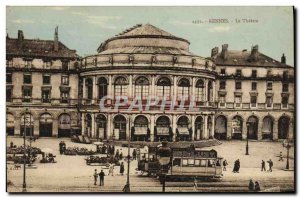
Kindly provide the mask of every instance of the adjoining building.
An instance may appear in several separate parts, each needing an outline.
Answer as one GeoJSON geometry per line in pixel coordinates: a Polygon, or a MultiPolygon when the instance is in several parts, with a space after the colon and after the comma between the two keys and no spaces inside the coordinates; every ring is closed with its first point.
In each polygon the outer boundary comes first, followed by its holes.
{"type": "Polygon", "coordinates": [[[170,141],[194,141],[212,138],[225,139],[245,139],[247,135],[247,123],[249,123],[249,139],[270,139],[275,140],[293,137],[294,101],[294,68],[286,64],[284,55],[280,62],[266,56],[258,51],[258,47],[254,46],[251,51],[234,51],[228,50],[228,45],[223,45],[220,54],[217,47],[212,50],[212,57],[206,58],[196,55],[189,51],[190,44],[187,40],[173,35],[149,24],[135,26],[103,42],[97,50],[97,54],[81,58],[77,56],[75,51],[69,49],[58,40],[57,28],[54,41],[24,39],[23,34],[20,30],[17,40],[7,37],[7,135],[20,135],[26,129],[40,136],[68,136],[73,132],[80,133],[96,139],[103,139],[126,140],[129,136],[134,141],[159,141],[164,138],[170,141]],[[147,109],[148,96],[158,96],[158,102],[147,109]],[[129,107],[136,102],[135,98],[141,98],[142,109],[136,107],[129,111],[129,107]],[[105,111],[98,106],[102,103],[111,110],[105,111]],[[128,100],[120,100],[120,96],[126,96],[128,100]],[[172,107],[170,101],[174,101],[174,111],[172,107]],[[168,102],[161,108],[166,98],[168,102]],[[30,122],[24,124],[24,118],[30,122]],[[188,96],[184,101],[181,96],[188,96]],[[193,108],[189,108],[192,103],[193,108]]]}
{"type": "Polygon", "coordinates": [[[71,50],[58,40],[58,28],[55,28],[54,40],[26,39],[22,31],[18,30],[18,38],[10,38],[7,34],[6,41],[6,118],[7,127],[6,131],[7,135],[22,135],[25,130],[27,135],[31,134],[36,136],[45,137],[57,136],[59,137],[70,136],[71,130],[78,128],[77,108],[78,100],[78,72],[80,60],[75,50],[71,50]]]}

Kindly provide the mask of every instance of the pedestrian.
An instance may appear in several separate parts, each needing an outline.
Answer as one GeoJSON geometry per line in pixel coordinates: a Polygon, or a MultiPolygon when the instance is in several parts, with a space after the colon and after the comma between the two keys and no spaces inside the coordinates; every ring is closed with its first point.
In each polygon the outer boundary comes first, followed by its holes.
{"type": "Polygon", "coordinates": [[[268,171],[272,172],[273,163],[271,159],[268,161],[269,166],[269,170],[268,171]]]}
{"type": "Polygon", "coordinates": [[[283,161],[283,155],[281,151],[279,155],[279,160],[277,161],[283,161]]]}
{"type": "Polygon", "coordinates": [[[59,149],[61,156],[63,153],[63,143],[64,142],[60,141],[59,145],[59,149]]]}
{"type": "Polygon", "coordinates": [[[260,186],[257,180],[255,183],[255,188],[254,186],[255,190],[254,188],[255,191],[260,191],[261,189],[260,190],[260,186]]]}
{"type": "Polygon", "coordinates": [[[133,158],[133,160],[136,160],[136,156],[137,154],[136,149],[134,149],[132,154],[133,158]]]}
{"type": "Polygon", "coordinates": [[[13,148],[14,146],[14,144],[11,140],[10,144],[10,148],[13,148]]]}
{"type": "Polygon", "coordinates": [[[123,158],[123,153],[121,152],[119,156],[120,160],[124,159],[123,158]]]}
{"type": "Polygon", "coordinates": [[[253,191],[255,187],[254,186],[253,180],[251,179],[250,179],[248,187],[249,191],[253,191]]]}
{"type": "Polygon", "coordinates": [[[111,154],[111,147],[112,146],[108,145],[107,152],[107,154],[111,154]]]}
{"type": "Polygon", "coordinates": [[[105,175],[102,169],[101,170],[100,174],[99,172],[100,184],[98,185],[103,186],[104,186],[104,177],[105,175]]]}
{"type": "Polygon", "coordinates": [[[113,144],[112,149],[112,155],[114,155],[115,151],[115,146],[113,144]]]}
{"type": "Polygon", "coordinates": [[[228,164],[226,158],[223,162],[223,171],[226,171],[226,167],[228,164]]]}
{"type": "Polygon", "coordinates": [[[97,169],[94,170],[94,176],[93,174],[94,178],[94,185],[96,185],[97,180],[98,176],[97,169]]]}
{"type": "Polygon", "coordinates": [[[120,174],[123,176],[125,169],[124,168],[124,164],[125,163],[121,162],[120,169],[120,174]]]}
{"type": "Polygon", "coordinates": [[[265,165],[265,161],[263,160],[262,159],[261,166],[261,171],[266,171],[265,165]]]}
{"type": "Polygon", "coordinates": [[[64,155],[66,148],[66,144],[63,140],[62,142],[62,152],[64,155]]]}
{"type": "Polygon", "coordinates": [[[115,156],[115,158],[119,159],[119,150],[117,149],[115,156]]]}
{"type": "Polygon", "coordinates": [[[240,162],[239,159],[237,159],[234,164],[233,172],[235,173],[239,173],[240,166],[240,162]]]}

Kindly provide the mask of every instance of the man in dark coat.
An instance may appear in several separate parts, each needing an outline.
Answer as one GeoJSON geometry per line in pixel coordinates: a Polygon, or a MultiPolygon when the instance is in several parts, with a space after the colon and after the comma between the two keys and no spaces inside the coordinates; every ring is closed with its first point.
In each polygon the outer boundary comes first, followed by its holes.
{"type": "Polygon", "coordinates": [[[262,159],[261,166],[261,171],[266,171],[265,165],[265,161],[263,160],[262,159]]]}
{"type": "Polygon", "coordinates": [[[260,191],[261,189],[260,190],[260,186],[257,180],[255,183],[255,191],[260,191]]]}
{"type": "Polygon", "coordinates": [[[123,176],[125,169],[124,168],[124,164],[125,163],[121,162],[120,169],[120,174],[123,176]]]}
{"type": "Polygon", "coordinates": [[[252,191],[254,190],[254,184],[252,180],[253,179],[250,179],[248,187],[249,190],[252,191]]]}
{"type": "Polygon", "coordinates": [[[137,156],[136,149],[134,149],[132,154],[133,156],[133,160],[136,160],[136,154],[137,156]]]}
{"type": "Polygon", "coordinates": [[[104,186],[104,177],[105,175],[102,169],[101,172],[99,174],[100,182],[100,186],[104,186]]]}
{"type": "Polygon", "coordinates": [[[63,154],[63,142],[61,141],[60,140],[59,147],[60,154],[63,154]]]}
{"type": "Polygon", "coordinates": [[[269,167],[269,171],[272,172],[273,163],[271,159],[268,161],[269,167]]]}
{"type": "Polygon", "coordinates": [[[223,171],[226,171],[226,167],[228,164],[226,158],[223,162],[223,171]]]}
{"type": "Polygon", "coordinates": [[[96,185],[98,176],[97,169],[94,170],[94,176],[93,174],[94,178],[94,185],[96,185]]]}
{"type": "Polygon", "coordinates": [[[239,173],[240,166],[240,162],[239,159],[237,159],[234,164],[233,172],[235,173],[239,173]]]}

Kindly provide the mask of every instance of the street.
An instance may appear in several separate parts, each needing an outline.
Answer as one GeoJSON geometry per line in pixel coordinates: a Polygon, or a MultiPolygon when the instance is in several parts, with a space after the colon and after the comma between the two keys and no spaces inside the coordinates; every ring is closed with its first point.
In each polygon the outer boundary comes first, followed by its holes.
{"type": "MultiPolygon", "coordinates": [[[[248,186],[249,178],[259,182],[262,191],[271,189],[273,191],[294,191],[294,171],[285,171],[286,157],[282,163],[278,161],[278,155],[281,150],[285,157],[286,151],[280,142],[269,142],[249,141],[250,155],[245,156],[245,141],[223,141],[221,145],[210,147],[205,149],[213,149],[217,150],[219,156],[221,156],[228,161],[227,171],[223,171],[223,178],[219,181],[197,181],[197,186],[195,187],[194,182],[189,181],[173,182],[168,181],[166,184],[166,192],[231,192],[248,191],[248,186]],[[271,158],[274,163],[273,172],[261,172],[260,168],[262,159],[267,161],[271,158]],[[240,159],[241,163],[240,173],[232,173],[233,164],[236,159],[240,159]]],[[[77,146],[95,150],[95,145],[80,144],[71,142],[68,138],[59,139],[55,138],[41,138],[31,144],[40,148],[50,148],[56,156],[57,163],[41,164],[39,161],[41,158],[40,154],[35,164],[37,169],[26,169],[26,174],[27,192],[121,192],[127,180],[126,174],[122,176],[119,173],[119,167],[115,166],[114,176],[108,176],[108,169],[103,166],[87,166],[85,160],[86,156],[68,156],[59,154],[59,150],[58,143],[63,139],[66,143],[67,147],[77,146]],[[104,186],[99,186],[98,180],[95,187],[93,177],[94,169],[97,169],[99,173],[102,167],[106,175],[105,178],[104,186]]],[[[130,163],[130,184],[131,192],[161,192],[162,186],[156,178],[143,175],[136,171],[137,161],[135,160],[130,163]]],[[[7,187],[7,192],[21,192],[23,179],[23,165],[19,170],[14,170],[12,164],[7,164],[7,180],[11,183],[7,187]]],[[[22,145],[23,139],[18,137],[7,137],[7,146],[12,141],[18,146],[22,145]]],[[[294,170],[294,149],[291,148],[290,153],[291,157],[290,162],[290,169],[294,170]]],[[[127,155],[127,148],[117,147],[124,156],[127,155]]],[[[127,164],[125,161],[125,174],[127,171],[127,164]]],[[[268,165],[266,167],[268,171],[268,165]]]]}

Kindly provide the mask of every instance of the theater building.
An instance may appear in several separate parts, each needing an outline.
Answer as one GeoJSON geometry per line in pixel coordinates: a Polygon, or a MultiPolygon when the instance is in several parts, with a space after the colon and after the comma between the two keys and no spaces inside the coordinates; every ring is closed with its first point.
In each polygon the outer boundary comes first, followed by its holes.
{"type": "Polygon", "coordinates": [[[103,42],[98,49],[98,54],[86,57],[82,61],[82,67],[80,73],[82,96],[79,110],[81,115],[82,129],[83,133],[92,137],[111,138],[118,140],[125,140],[130,136],[132,140],[158,141],[165,137],[168,141],[183,140],[193,140],[208,139],[214,137],[215,103],[215,86],[216,72],[214,63],[210,60],[196,55],[189,51],[190,44],[187,40],[175,36],[149,24],[135,26],[103,42]],[[142,98],[143,108],[149,95],[160,97],[157,106],[151,106],[149,110],[139,109],[127,110],[136,97],[142,98]],[[183,106],[188,107],[191,95],[195,96],[195,110],[186,109],[178,110],[180,99],[184,94],[189,97],[183,106]],[[175,102],[175,110],[170,110],[168,106],[161,111],[160,106],[163,96],[175,102]],[[106,95],[113,96],[104,102],[112,108],[109,112],[102,112],[99,108],[99,101],[106,95]],[[128,96],[127,104],[117,109],[113,108],[117,103],[117,96],[128,96]]]}
{"type": "Polygon", "coordinates": [[[76,54],[76,50],[71,50],[58,40],[58,27],[55,30],[54,40],[25,39],[23,32],[19,30],[17,38],[10,38],[7,34],[6,43],[6,119],[7,127],[6,131],[7,135],[22,135],[25,130],[27,135],[31,134],[37,136],[44,137],[59,136],[57,137],[70,136],[72,128],[78,128],[77,108],[78,98],[78,76],[77,71],[79,67],[79,58],[76,54]]]}
{"type": "Polygon", "coordinates": [[[228,49],[228,45],[223,45],[221,51],[216,46],[212,51],[211,57],[206,58],[193,54],[189,49],[190,42],[149,24],[132,27],[100,44],[96,54],[81,58],[77,56],[75,50],[71,50],[58,40],[58,29],[55,30],[54,40],[25,39],[21,30],[16,39],[6,37],[7,48],[6,79],[7,135],[21,135],[25,130],[29,134],[45,137],[68,137],[74,132],[83,134],[95,139],[126,140],[130,137],[134,141],[158,141],[165,139],[172,141],[194,141],[214,138],[221,139],[247,139],[247,127],[249,127],[249,138],[259,140],[265,139],[270,140],[293,138],[294,126],[294,68],[286,64],[286,57],[282,56],[281,61],[277,61],[261,53],[256,45],[250,50],[233,51],[228,49]],[[149,96],[157,97],[155,103],[149,106],[149,96]]]}

